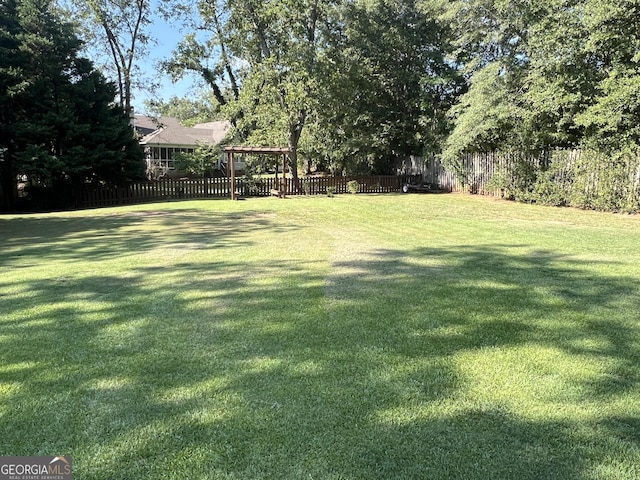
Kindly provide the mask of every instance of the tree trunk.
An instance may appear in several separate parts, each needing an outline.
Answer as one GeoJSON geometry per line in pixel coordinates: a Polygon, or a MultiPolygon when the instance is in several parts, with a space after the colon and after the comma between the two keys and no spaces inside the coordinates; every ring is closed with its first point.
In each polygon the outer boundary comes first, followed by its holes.
{"type": "Polygon", "coordinates": [[[297,121],[289,126],[289,134],[288,145],[291,151],[289,155],[289,166],[290,172],[294,180],[295,187],[298,192],[300,191],[298,172],[298,161],[297,150],[302,131],[303,130],[306,118],[306,110],[300,110],[297,121]]]}
{"type": "Polygon", "coordinates": [[[11,159],[5,157],[1,163],[0,161],[0,211],[6,211],[4,212],[12,211],[17,193],[17,183],[12,171],[13,169],[11,159]]]}

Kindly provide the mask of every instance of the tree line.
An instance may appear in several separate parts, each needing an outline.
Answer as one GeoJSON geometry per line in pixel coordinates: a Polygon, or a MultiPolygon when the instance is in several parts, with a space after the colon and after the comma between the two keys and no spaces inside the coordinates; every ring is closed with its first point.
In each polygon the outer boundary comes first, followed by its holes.
{"type": "MultiPolygon", "coordinates": [[[[205,121],[213,116],[231,121],[236,142],[263,145],[288,145],[292,150],[290,172],[296,177],[299,170],[325,169],[347,173],[391,173],[398,157],[439,154],[453,167],[464,153],[496,150],[530,152],[559,148],[586,148],[607,154],[637,148],[640,132],[640,38],[640,1],[602,2],[598,0],[279,0],[252,0],[66,0],[3,0],[2,47],[38,58],[35,44],[10,45],[19,38],[12,29],[26,27],[24,14],[11,24],[5,12],[38,4],[53,19],[63,11],[77,22],[73,26],[56,19],[49,41],[68,50],[43,78],[65,77],[73,89],[83,85],[81,73],[71,73],[62,59],[79,56],[78,35],[94,51],[102,50],[107,54],[100,70],[112,80],[110,84],[85,60],[85,75],[104,90],[104,97],[113,96],[121,114],[131,105],[132,92],[143,75],[135,66],[153,41],[153,15],[163,14],[185,31],[183,40],[161,66],[161,72],[177,80],[188,73],[199,75],[209,92],[205,100],[161,99],[157,111],[179,113],[183,120],[205,121]]],[[[3,52],[0,72],[3,125],[21,124],[11,117],[10,101],[29,103],[29,81],[20,76],[35,70],[14,65],[3,52]]],[[[11,164],[25,165],[41,155],[9,153],[11,164]]],[[[57,171],[98,178],[96,171],[66,167],[57,171]]],[[[42,106],[47,112],[83,109],[78,104],[61,109],[52,103],[42,106]]],[[[62,158],[50,140],[45,149],[49,157],[62,158]]],[[[22,139],[14,145],[44,145],[22,139]]],[[[0,145],[7,144],[4,130],[0,145]]]]}
{"type": "Polygon", "coordinates": [[[463,70],[467,76],[468,89],[460,98],[450,113],[453,123],[453,130],[445,145],[445,153],[451,157],[464,150],[510,148],[533,151],[547,148],[570,148],[585,146],[605,151],[612,151],[638,144],[640,107],[640,39],[637,34],[640,23],[640,3],[636,0],[620,0],[613,3],[590,0],[493,1],[476,0],[468,2],[453,2],[447,11],[456,34],[453,41],[464,59],[463,70]]]}
{"type": "Polygon", "coordinates": [[[611,153],[637,146],[640,133],[640,38],[640,1],[602,2],[598,0],[455,0],[273,0],[265,3],[252,0],[203,0],[196,3],[173,0],[162,3],[166,13],[180,12],[190,32],[164,66],[176,79],[188,71],[199,73],[210,86],[219,107],[234,124],[240,137],[248,142],[286,144],[311,161],[353,173],[361,172],[390,173],[396,157],[441,153],[453,166],[462,153],[496,150],[540,151],[546,149],[583,147],[611,153]]]}

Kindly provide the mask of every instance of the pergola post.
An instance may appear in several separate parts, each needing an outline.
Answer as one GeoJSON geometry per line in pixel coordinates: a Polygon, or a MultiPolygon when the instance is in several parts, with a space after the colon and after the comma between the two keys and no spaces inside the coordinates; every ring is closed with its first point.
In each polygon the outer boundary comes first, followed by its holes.
{"type": "Polygon", "coordinates": [[[280,187],[280,194],[281,198],[285,198],[286,194],[287,194],[286,179],[286,175],[287,159],[286,161],[287,154],[285,153],[284,152],[282,156],[283,160],[283,169],[280,187]]]}
{"type": "Polygon", "coordinates": [[[235,191],[236,191],[235,172],[234,152],[227,152],[227,159],[231,174],[230,183],[230,200],[236,200],[236,196],[235,191]]]}

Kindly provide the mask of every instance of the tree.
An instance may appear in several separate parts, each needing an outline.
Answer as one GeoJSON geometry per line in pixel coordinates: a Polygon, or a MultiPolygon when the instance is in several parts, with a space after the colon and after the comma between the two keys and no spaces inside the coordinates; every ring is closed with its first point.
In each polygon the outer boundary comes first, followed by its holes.
{"type": "Polygon", "coordinates": [[[450,110],[449,114],[456,124],[446,141],[444,152],[444,160],[450,164],[455,163],[464,152],[473,151],[488,151],[518,146],[525,143],[517,134],[522,134],[526,110],[517,102],[518,92],[517,84],[512,81],[511,75],[504,71],[500,62],[496,61],[485,65],[471,77],[469,89],[460,99],[459,103],[450,110]]]}
{"type": "Polygon", "coordinates": [[[308,158],[313,156],[340,164],[340,168],[388,171],[393,158],[438,150],[449,125],[445,113],[463,86],[455,68],[446,61],[446,30],[436,19],[430,2],[367,1],[289,0],[258,2],[247,0],[199,2],[197,32],[188,35],[166,66],[175,76],[189,70],[201,73],[244,141],[259,144],[287,144],[293,151],[292,172],[296,175],[296,157],[300,147],[308,158]]]}
{"type": "Polygon", "coordinates": [[[181,98],[174,96],[166,101],[147,101],[145,105],[148,110],[155,116],[165,116],[178,118],[184,126],[192,126],[198,123],[204,123],[223,118],[220,110],[220,106],[212,95],[202,95],[196,99],[181,98]]]}
{"type": "Polygon", "coordinates": [[[445,114],[460,93],[463,83],[456,69],[445,60],[450,46],[446,27],[438,21],[432,5],[426,2],[383,0],[348,2],[341,7],[329,31],[330,45],[322,63],[324,70],[319,79],[322,95],[322,105],[317,115],[320,125],[316,145],[336,162],[341,170],[384,173],[391,173],[396,158],[438,152],[448,131],[448,122],[445,114]]]}
{"type": "Polygon", "coordinates": [[[212,171],[215,163],[222,151],[220,146],[216,145],[199,144],[192,153],[175,153],[175,166],[177,171],[186,173],[188,175],[203,177],[212,171]]]}
{"type": "Polygon", "coordinates": [[[27,176],[32,187],[46,187],[53,191],[61,191],[62,186],[88,181],[102,181],[119,182],[141,175],[144,170],[141,150],[134,137],[127,115],[113,103],[116,93],[114,85],[107,82],[88,60],[79,57],[80,42],[74,34],[72,26],[58,18],[48,0],[8,0],[1,3],[0,44],[4,54],[0,60],[0,77],[2,84],[0,95],[0,117],[2,121],[2,144],[5,149],[2,173],[6,207],[10,206],[12,198],[7,198],[6,191],[15,191],[16,175],[27,176]]]}
{"type": "Polygon", "coordinates": [[[640,44],[636,34],[640,25],[637,13],[640,8],[636,0],[628,0],[612,4],[595,0],[551,0],[507,2],[503,0],[467,0],[454,2],[447,7],[445,17],[456,27],[459,50],[457,60],[468,76],[470,90],[451,111],[456,126],[447,144],[446,156],[451,158],[466,150],[518,148],[531,151],[553,148],[571,148],[587,144],[600,148],[617,149],[640,142],[640,79],[638,67],[640,44]]]}
{"type": "Polygon", "coordinates": [[[293,176],[297,177],[297,151],[309,114],[315,110],[316,94],[316,70],[321,49],[320,27],[324,24],[330,2],[323,0],[278,0],[271,2],[257,2],[253,0],[221,0],[212,2],[200,1],[197,5],[198,14],[192,27],[202,38],[193,33],[187,35],[166,67],[174,75],[178,76],[187,70],[199,73],[211,88],[242,140],[259,144],[286,144],[291,148],[290,167],[293,176]],[[218,62],[208,62],[215,51],[218,62]]]}
{"type": "Polygon", "coordinates": [[[133,88],[135,84],[135,75],[140,76],[140,71],[136,67],[135,61],[138,56],[145,54],[144,48],[152,41],[145,29],[151,24],[151,5],[150,0],[66,0],[65,4],[71,3],[77,16],[83,20],[80,27],[87,42],[101,46],[104,53],[111,59],[110,63],[114,71],[118,92],[119,102],[124,111],[128,113],[132,105],[133,88]]]}
{"type": "MultiPolygon", "coordinates": [[[[230,101],[238,99],[239,93],[237,74],[232,64],[233,60],[228,52],[228,44],[229,40],[226,33],[226,25],[221,17],[226,5],[215,0],[210,2],[202,0],[195,4],[181,0],[163,0],[160,4],[160,9],[168,19],[178,17],[183,23],[186,29],[191,30],[184,38],[173,53],[172,57],[162,63],[162,68],[177,82],[186,72],[192,72],[200,76],[211,90],[212,95],[215,99],[219,108],[226,106],[230,101]],[[198,38],[199,31],[204,38],[198,38]]],[[[231,115],[231,123],[236,127],[238,115],[231,115]]]]}
{"type": "Polygon", "coordinates": [[[453,2],[445,12],[457,31],[458,56],[457,60],[468,78],[469,90],[450,113],[456,125],[447,143],[445,157],[451,159],[466,151],[498,149],[511,149],[537,151],[545,149],[575,147],[585,139],[585,130],[578,121],[579,117],[593,102],[600,75],[597,58],[583,47],[589,39],[589,30],[585,22],[585,0],[553,0],[506,2],[502,0],[474,0],[453,2]]]}
{"type": "Polygon", "coordinates": [[[17,104],[16,99],[19,95],[21,90],[26,86],[22,77],[23,73],[21,66],[25,54],[19,50],[20,43],[18,38],[21,29],[17,15],[17,9],[16,0],[0,1],[0,209],[8,209],[13,202],[15,194],[14,162],[12,153],[9,149],[11,138],[11,125],[14,121],[17,111],[17,104]]]}
{"type": "Polygon", "coordinates": [[[525,2],[507,2],[500,0],[472,0],[450,2],[441,10],[441,18],[450,25],[454,33],[456,49],[452,60],[460,69],[467,79],[468,91],[461,96],[458,103],[451,108],[449,114],[455,125],[445,145],[444,154],[445,161],[452,163],[465,151],[479,151],[523,144],[524,132],[520,131],[520,136],[513,135],[514,131],[524,126],[526,113],[523,97],[523,80],[529,66],[529,58],[527,50],[527,29],[530,12],[525,2]]]}
{"type": "Polygon", "coordinates": [[[631,145],[640,146],[640,55],[640,41],[638,34],[640,27],[640,5],[637,0],[622,0],[612,3],[588,0],[584,8],[585,27],[589,33],[585,46],[586,52],[592,56],[599,75],[594,101],[578,118],[578,123],[586,128],[588,137],[596,146],[609,150],[622,148],[631,145]]]}
{"type": "Polygon", "coordinates": [[[531,142],[539,150],[547,148],[574,148],[585,140],[585,129],[577,121],[578,116],[593,103],[600,75],[597,58],[584,48],[590,34],[588,26],[584,22],[584,0],[545,0],[536,4],[535,21],[529,22],[528,53],[530,65],[524,84],[524,98],[529,112],[531,129],[537,133],[531,142]]]}

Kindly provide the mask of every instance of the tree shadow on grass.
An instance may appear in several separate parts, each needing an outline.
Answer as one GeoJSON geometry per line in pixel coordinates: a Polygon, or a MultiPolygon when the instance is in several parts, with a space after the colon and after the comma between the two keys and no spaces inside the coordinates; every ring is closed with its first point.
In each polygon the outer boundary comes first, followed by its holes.
{"type": "MultiPolygon", "coordinates": [[[[33,293],[28,301],[35,305],[39,298],[95,298],[92,316],[63,301],[55,318],[66,318],[64,323],[49,321],[50,313],[31,312],[22,322],[3,323],[0,339],[2,349],[0,427],[0,454],[72,453],[79,478],[183,478],[375,478],[486,479],[593,478],[600,469],[619,468],[619,478],[633,478],[632,465],[640,460],[636,416],[616,413],[612,403],[637,400],[639,351],[637,325],[626,309],[640,310],[638,279],[618,276],[594,276],[589,265],[548,252],[522,253],[523,246],[460,247],[370,252],[365,259],[334,261],[328,276],[319,259],[283,262],[176,262],[171,283],[157,266],[127,271],[125,288],[117,289],[118,275],[96,274],[59,285],[45,279],[23,286],[33,293]],[[552,391],[532,402],[548,415],[530,415],[508,403],[488,400],[471,393],[479,380],[461,368],[461,358],[483,358],[487,353],[520,352],[524,347],[551,350],[580,362],[592,361],[609,368],[585,380],[549,366],[549,375],[563,375],[574,396],[552,391]],[[595,400],[605,407],[598,415],[560,417],[552,412],[562,401],[578,411],[595,400]]],[[[221,246],[226,238],[244,241],[214,221],[221,246]]],[[[85,239],[89,251],[108,247],[96,236],[85,239]]],[[[278,228],[262,217],[244,228],[278,228]]],[[[531,371],[521,390],[538,388],[528,383],[545,379],[531,371]]],[[[175,237],[178,243],[201,242],[197,233],[175,237]]],[[[146,249],[161,241],[151,233],[141,244],[146,249]]],[[[74,258],[73,250],[60,245],[56,254],[74,258]]],[[[50,256],[49,250],[31,250],[30,255],[50,256]]],[[[203,218],[199,219],[209,238],[212,228],[203,218]]],[[[110,254],[130,247],[116,243],[110,254]]]]}
{"type": "Polygon", "coordinates": [[[251,211],[227,213],[184,208],[165,211],[148,210],[117,213],[100,216],[89,213],[85,216],[64,217],[48,216],[25,217],[5,224],[0,232],[4,253],[0,258],[0,267],[8,268],[30,265],[36,259],[41,262],[53,259],[90,259],[99,260],[114,258],[125,258],[130,255],[148,252],[160,246],[175,244],[182,247],[203,248],[223,247],[228,242],[241,242],[239,234],[269,228],[276,234],[295,226],[276,225],[270,218],[270,214],[262,211],[251,211]]]}
{"type": "MultiPolygon", "coordinates": [[[[410,252],[378,251],[369,260],[358,264],[358,278],[335,276],[344,305],[341,315],[347,322],[361,322],[358,313],[364,310],[352,301],[375,291],[377,281],[386,285],[378,290],[379,298],[368,302],[367,311],[389,311],[388,322],[401,321],[405,333],[396,344],[392,335],[385,336],[383,341],[409,357],[419,356],[446,359],[465,352],[472,352],[475,357],[522,348],[533,347],[575,357],[575,362],[592,362],[607,366],[597,375],[567,381],[569,392],[539,390],[542,394],[537,406],[567,403],[579,410],[594,400],[609,408],[614,401],[637,403],[640,381],[637,313],[640,309],[640,283],[637,278],[600,276],[594,274],[590,264],[544,251],[531,252],[525,255],[511,253],[517,246],[457,247],[443,249],[423,249],[410,252]],[[403,294],[412,298],[409,307],[401,303],[403,294]]],[[[582,425],[574,419],[541,421],[530,419],[526,412],[514,412],[500,403],[477,406],[472,403],[447,417],[435,418],[428,409],[407,422],[396,422],[386,414],[369,451],[376,453],[366,458],[369,478],[406,478],[406,466],[411,465],[409,478],[596,478],[600,463],[623,478],[634,478],[639,472],[636,467],[640,446],[633,432],[639,417],[594,414],[582,425]],[[619,465],[626,454],[634,456],[636,464],[619,465]]],[[[478,379],[458,373],[454,397],[465,399],[465,390],[478,379]]],[[[549,374],[570,376],[570,372],[558,370],[549,374]]],[[[525,362],[532,359],[524,356],[512,360],[525,362]]],[[[346,261],[345,270],[354,268],[346,261]]]]}

